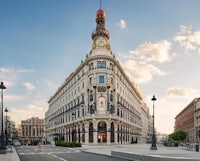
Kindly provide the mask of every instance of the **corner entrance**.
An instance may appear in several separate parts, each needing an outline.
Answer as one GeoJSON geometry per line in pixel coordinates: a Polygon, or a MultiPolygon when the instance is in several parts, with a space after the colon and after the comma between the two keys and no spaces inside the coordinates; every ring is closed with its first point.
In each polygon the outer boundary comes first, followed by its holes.
{"type": "Polygon", "coordinates": [[[107,142],[107,127],[105,122],[103,121],[102,121],[98,123],[98,143],[103,143],[107,142]]]}

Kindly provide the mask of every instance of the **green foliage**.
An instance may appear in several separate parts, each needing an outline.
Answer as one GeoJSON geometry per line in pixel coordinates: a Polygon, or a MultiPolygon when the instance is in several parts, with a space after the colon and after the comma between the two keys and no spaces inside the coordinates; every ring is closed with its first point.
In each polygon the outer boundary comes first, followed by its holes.
{"type": "Polygon", "coordinates": [[[168,144],[167,140],[164,140],[163,144],[164,146],[168,146],[168,144]]]}
{"type": "Polygon", "coordinates": [[[64,136],[60,136],[59,139],[59,140],[64,141],[64,136]]]}
{"type": "Polygon", "coordinates": [[[57,141],[56,144],[56,146],[69,147],[80,147],[83,145],[81,143],[73,142],[57,141]]]}
{"type": "Polygon", "coordinates": [[[174,141],[178,141],[177,142],[185,140],[187,135],[186,132],[182,131],[179,131],[175,132],[169,135],[171,139],[172,138],[174,141]]]}

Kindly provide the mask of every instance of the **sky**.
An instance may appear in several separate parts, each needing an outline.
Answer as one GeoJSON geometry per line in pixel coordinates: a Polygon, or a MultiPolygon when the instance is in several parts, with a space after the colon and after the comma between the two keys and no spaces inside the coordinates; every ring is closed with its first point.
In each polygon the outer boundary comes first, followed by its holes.
{"type": "MultiPolygon", "coordinates": [[[[106,12],[106,28],[110,34],[110,39],[111,49],[131,80],[135,82],[141,90],[144,100],[147,104],[152,115],[152,103],[151,99],[154,94],[157,99],[155,102],[155,127],[159,132],[169,134],[173,132],[174,128],[175,116],[191,102],[195,98],[200,97],[200,77],[198,76],[200,67],[200,23],[199,18],[200,12],[199,8],[200,4],[200,0],[169,0],[165,1],[161,0],[102,0],[101,5],[102,9],[106,12]]],[[[18,124],[23,120],[36,116],[43,118],[48,108],[48,100],[69,75],[79,66],[81,62],[91,50],[92,43],[91,34],[96,26],[95,18],[97,10],[100,8],[100,0],[94,0],[17,0],[0,0],[0,81],[3,81],[6,88],[3,93],[4,95],[4,107],[9,109],[8,115],[18,124]]]]}

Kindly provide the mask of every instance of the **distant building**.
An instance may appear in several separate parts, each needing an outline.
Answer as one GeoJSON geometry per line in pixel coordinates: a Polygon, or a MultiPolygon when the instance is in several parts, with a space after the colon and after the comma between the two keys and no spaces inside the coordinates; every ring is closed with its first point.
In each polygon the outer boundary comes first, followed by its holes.
{"type": "Polygon", "coordinates": [[[170,135],[162,133],[157,133],[156,138],[157,136],[157,141],[158,143],[162,143],[162,145],[164,141],[168,141],[169,137],[168,136],[170,135]]]}
{"type": "Polygon", "coordinates": [[[44,131],[44,127],[45,127],[44,123],[44,119],[40,119],[37,117],[33,117],[31,118],[26,120],[22,120],[21,123],[21,137],[20,139],[23,144],[36,144],[40,141],[41,142],[45,142],[44,131]]]}
{"type": "Polygon", "coordinates": [[[153,128],[152,124],[153,126],[152,118],[150,114],[149,113],[149,109],[145,103],[144,102],[142,107],[141,105],[141,115],[142,127],[142,131],[141,135],[142,139],[141,138],[142,142],[143,143],[150,143],[152,139],[153,128]]]}
{"type": "Polygon", "coordinates": [[[186,106],[175,118],[175,124],[174,131],[180,131],[178,130],[185,131],[187,133],[187,137],[186,141],[189,142],[193,143],[195,142],[199,142],[200,134],[200,98],[196,98],[186,106]]]}
{"type": "Polygon", "coordinates": [[[5,137],[8,139],[12,139],[14,135],[16,129],[15,128],[15,122],[11,120],[11,117],[9,116],[4,116],[4,125],[5,137]]]}
{"type": "Polygon", "coordinates": [[[200,98],[196,98],[195,100],[194,107],[195,105],[195,110],[194,121],[195,119],[194,123],[196,132],[195,131],[196,135],[196,141],[199,142],[200,142],[200,98]]]}
{"type": "Polygon", "coordinates": [[[21,130],[21,124],[17,124],[16,126],[16,130],[13,137],[16,139],[19,138],[21,138],[22,135],[21,130]]]}
{"type": "Polygon", "coordinates": [[[137,85],[131,82],[120,64],[116,59],[114,54],[112,53],[109,41],[110,36],[105,27],[106,15],[104,11],[100,8],[96,14],[96,29],[92,34],[93,45],[90,52],[77,68],[65,81],[48,101],[49,107],[45,115],[46,129],[46,133],[48,141],[53,142],[58,137],[70,142],[80,142],[84,144],[127,144],[132,142],[143,143],[148,142],[150,134],[149,123],[149,110],[144,101],[141,93],[137,85]]]}

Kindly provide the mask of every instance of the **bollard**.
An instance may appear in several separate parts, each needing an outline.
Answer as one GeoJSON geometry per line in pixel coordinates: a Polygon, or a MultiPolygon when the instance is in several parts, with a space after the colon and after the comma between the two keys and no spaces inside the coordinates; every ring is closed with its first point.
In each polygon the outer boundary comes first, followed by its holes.
{"type": "Polygon", "coordinates": [[[199,144],[197,142],[195,146],[196,152],[199,152],[199,144]]]}

